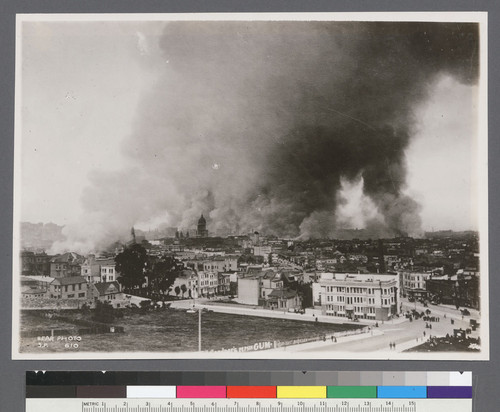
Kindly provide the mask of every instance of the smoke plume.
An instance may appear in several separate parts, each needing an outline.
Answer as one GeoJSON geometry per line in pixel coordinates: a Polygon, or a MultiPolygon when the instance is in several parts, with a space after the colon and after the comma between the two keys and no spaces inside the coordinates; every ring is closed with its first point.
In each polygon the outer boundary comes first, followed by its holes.
{"type": "Polygon", "coordinates": [[[102,240],[128,232],[133,224],[162,216],[169,224],[185,229],[194,227],[200,214],[205,213],[211,233],[225,232],[240,233],[255,230],[268,234],[305,238],[334,236],[340,220],[337,212],[342,181],[362,181],[364,195],[370,199],[378,218],[366,221],[385,235],[420,232],[419,204],[403,193],[406,180],[405,152],[414,131],[414,107],[424,100],[439,75],[447,73],[466,83],[476,82],[478,75],[478,29],[477,24],[341,22],[168,22],[159,41],[164,67],[155,87],[144,96],[138,109],[133,133],[124,140],[123,151],[129,160],[128,168],[115,174],[95,172],[84,196],[90,234],[80,234],[82,239],[95,238],[98,232],[102,240]]]}

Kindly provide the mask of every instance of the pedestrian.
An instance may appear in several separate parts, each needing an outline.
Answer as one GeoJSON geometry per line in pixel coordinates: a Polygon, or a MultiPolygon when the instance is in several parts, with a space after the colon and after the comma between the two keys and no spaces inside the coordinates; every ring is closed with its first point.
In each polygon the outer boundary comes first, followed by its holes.
{"type": "Polygon", "coordinates": [[[423,332],[423,336],[425,337],[426,336],[426,332],[424,330],[423,332]]]}

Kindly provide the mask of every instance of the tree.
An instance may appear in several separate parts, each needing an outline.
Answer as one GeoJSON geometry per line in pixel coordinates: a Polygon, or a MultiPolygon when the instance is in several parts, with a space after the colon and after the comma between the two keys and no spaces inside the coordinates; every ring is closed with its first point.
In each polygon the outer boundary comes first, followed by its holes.
{"type": "Polygon", "coordinates": [[[179,286],[176,286],[174,290],[177,296],[180,294],[180,290],[181,291],[179,286]]]}
{"type": "Polygon", "coordinates": [[[185,284],[181,284],[182,297],[184,297],[184,295],[187,290],[187,288],[185,284]]]}
{"type": "Polygon", "coordinates": [[[116,270],[121,276],[117,279],[125,289],[132,289],[138,287],[142,287],[145,279],[145,272],[147,264],[147,252],[141,245],[133,244],[125,249],[115,257],[116,266],[116,270]]]}
{"type": "Polygon", "coordinates": [[[173,284],[175,280],[181,272],[183,266],[174,257],[168,256],[162,256],[162,257],[150,260],[148,267],[148,275],[150,279],[150,285],[153,291],[165,294],[173,284]]]}
{"type": "Polygon", "coordinates": [[[302,298],[302,307],[303,309],[311,307],[313,307],[313,299],[312,286],[312,282],[310,283],[299,283],[298,286],[298,292],[302,298]]]}

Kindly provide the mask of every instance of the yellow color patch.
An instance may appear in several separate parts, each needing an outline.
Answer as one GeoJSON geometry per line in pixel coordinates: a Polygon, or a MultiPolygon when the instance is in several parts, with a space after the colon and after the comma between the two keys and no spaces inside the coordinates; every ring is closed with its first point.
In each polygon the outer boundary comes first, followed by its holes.
{"type": "Polygon", "coordinates": [[[277,398],[326,398],[326,386],[277,386],[277,398]]]}

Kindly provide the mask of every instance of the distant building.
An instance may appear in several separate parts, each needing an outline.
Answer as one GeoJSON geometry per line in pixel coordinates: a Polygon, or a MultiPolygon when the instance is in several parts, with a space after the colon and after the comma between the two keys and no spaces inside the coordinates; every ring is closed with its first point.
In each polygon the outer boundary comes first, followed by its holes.
{"type": "Polygon", "coordinates": [[[21,293],[23,298],[49,297],[50,283],[55,279],[50,277],[44,276],[21,276],[21,293]]]}
{"type": "Polygon", "coordinates": [[[220,272],[235,271],[239,268],[237,264],[238,260],[236,257],[232,256],[225,257],[221,256],[222,257],[215,257],[210,260],[203,261],[202,266],[203,264],[203,271],[211,271],[220,272]]]}
{"type": "Polygon", "coordinates": [[[48,297],[49,287],[50,283],[55,279],[50,277],[42,276],[21,276],[21,296],[23,299],[42,298],[48,297]]]}
{"type": "Polygon", "coordinates": [[[50,298],[63,299],[87,299],[88,297],[89,284],[86,281],[82,276],[73,276],[69,277],[56,278],[52,281],[49,288],[49,292],[50,298]]]}
{"type": "Polygon", "coordinates": [[[217,294],[218,286],[218,277],[217,273],[213,272],[209,272],[199,271],[198,274],[198,280],[199,284],[198,288],[200,296],[214,296],[217,294]]]}
{"type": "Polygon", "coordinates": [[[235,274],[231,272],[227,272],[223,273],[219,272],[218,275],[218,293],[224,295],[229,294],[231,289],[231,279],[234,275],[235,274]]]}
{"type": "Polygon", "coordinates": [[[29,286],[21,286],[21,298],[24,299],[45,298],[47,295],[47,291],[44,289],[39,287],[29,286]]]}
{"type": "Polygon", "coordinates": [[[109,283],[109,282],[113,282],[117,279],[117,275],[116,270],[115,268],[116,264],[114,259],[107,259],[109,260],[97,261],[99,263],[100,267],[100,282],[109,283]]]}
{"type": "Polygon", "coordinates": [[[54,257],[50,261],[50,277],[59,278],[67,277],[80,276],[81,274],[81,266],[84,262],[84,257],[72,252],[68,252],[54,257]]]}
{"type": "Polygon", "coordinates": [[[267,299],[273,290],[278,289],[283,289],[283,282],[280,275],[271,270],[267,270],[260,278],[260,297],[263,299],[267,299]]]}
{"type": "Polygon", "coordinates": [[[480,273],[470,274],[463,270],[459,270],[456,275],[450,276],[444,275],[440,276],[432,275],[427,281],[426,286],[430,299],[443,304],[449,304],[474,308],[479,310],[480,304],[480,292],[479,283],[480,273]]]}
{"type": "Polygon", "coordinates": [[[20,263],[21,275],[48,276],[49,276],[50,272],[50,261],[52,257],[48,255],[44,252],[40,253],[35,253],[30,251],[26,251],[22,250],[20,254],[20,263]]]}
{"type": "Polygon", "coordinates": [[[296,291],[284,288],[278,288],[280,289],[275,289],[268,295],[266,303],[266,307],[271,309],[284,310],[292,310],[301,309],[302,300],[299,295],[296,291]]]}
{"type": "Polygon", "coordinates": [[[357,319],[387,320],[399,312],[398,301],[399,279],[397,275],[377,274],[344,274],[322,273],[314,294],[321,308],[323,315],[346,317],[350,319],[357,319]]]}
{"type": "Polygon", "coordinates": [[[197,230],[197,236],[200,237],[208,237],[208,231],[206,228],[206,220],[202,214],[199,220],[198,219],[197,230]]]}
{"type": "Polygon", "coordinates": [[[430,276],[430,273],[426,273],[409,271],[401,271],[397,273],[399,273],[401,289],[402,296],[407,296],[413,298],[427,298],[427,292],[426,283],[430,276]]]}
{"type": "Polygon", "coordinates": [[[260,279],[254,275],[250,277],[242,277],[238,278],[237,288],[238,290],[238,297],[237,299],[238,303],[252,305],[258,305],[260,297],[260,279]]]}
{"type": "Polygon", "coordinates": [[[108,301],[110,302],[117,299],[121,298],[121,288],[119,283],[115,281],[110,282],[104,282],[98,283],[91,285],[92,293],[91,293],[95,300],[99,300],[103,302],[108,301]]]}
{"type": "Polygon", "coordinates": [[[272,249],[270,245],[255,245],[253,248],[253,254],[256,256],[262,256],[264,260],[264,264],[269,262],[269,256],[272,252],[272,249]]]}
{"type": "Polygon", "coordinates": [[[93,255],[89,255],[85,260],[81,266],[81,275],[85,278],[87,282],[91,283],[112,282],[118,279],[118,275],[115,268],[116,264],[114,259],[96,259],[93,255]]]}
{"type": "Polygon", "coordinates": [[[81,267],[81,276],[85,278],[87,282],[91,283],[95,283],[100,281],[100,269],[99,262],[98,264],[94,255],[89,255],[84,261],[81,267]]]}

